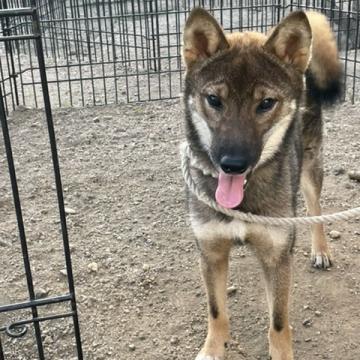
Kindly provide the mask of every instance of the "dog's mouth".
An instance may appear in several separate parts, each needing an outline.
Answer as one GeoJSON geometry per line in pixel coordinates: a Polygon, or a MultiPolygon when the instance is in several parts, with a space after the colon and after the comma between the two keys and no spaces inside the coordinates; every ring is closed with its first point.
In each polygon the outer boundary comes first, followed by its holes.
{"type": "Polygon", "coordinates": [[[243,200],[244,196],[244,193],[248,183],[248,178],[250,174],[251,170],[249,169],[241,174],[228,174],[222,171],[219,172],[218,183],[215,195],[216,200],[218,204],[225,208],[233,209],[239,206],[243,200]]]}

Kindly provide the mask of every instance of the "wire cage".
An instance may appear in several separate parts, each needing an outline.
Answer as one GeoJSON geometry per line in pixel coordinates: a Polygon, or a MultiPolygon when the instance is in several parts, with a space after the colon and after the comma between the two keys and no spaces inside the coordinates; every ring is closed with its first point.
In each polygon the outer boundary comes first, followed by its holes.
{"type": "MultiPolygon", "coordinates": [[[[3,28],[3,33],[0,37],[0,42],[6,51],[6,68],[10,70],[4,78],[3,65],[0,70],[4,82],[0,88],[0,122],[2,133],[0,147],[5,149],[4,154],[0,154],[0,163],[8,167],[10,180],[9,185],[5,179],[7,173],[0,171],[0,197],[1,225],[12,224],[13,232],[17,230],[19,239],[11,240],[13,234],[9,234],[9,226],[0,227],[0,246],[10,248],[1,250],[1,262],[2,276],[0,280],[0,360],[10,359],[29,359],[37,358],[41,360],[49,358],[46,354],[45,329],[53,331],[54,322],[62,321],[60,328],[61,332],[68,324],[71,329],[73,347],[67,353],[59,354],[74,359],[83,359],[74,283],[62,185],[57,148],[45,68],[38,13],[35,4],[30,7],[0,10],[0,18],[3,28]],[[27,45],[33,47],[34,53],[31,59],[32,72],[38,76],[40,84],[43,104],[49,140],[53,177],[50,181],[55,181],[53,188],[54,207],[58,209],[60,229],[56,229],[57,237],[61,238],[62,255],[67,292],[61,295],[49,295],[45,292],[39,292],[39,285],[35,281],[39,266],[48,260],[47,255],[42,252],[36,270],[31,254],[28,237],[31,228],[24,204],[24,196],[21,196],[21,181],[25,179],[20,176],[21,168],[15,155],[17,148],[13,146],[12,127],[7,114],[7,105],[9,101],[19,103],[17,81],[13,71],[15,68],[13,50],[27,45]],[[26,31],[18,29],[16,33],[9,33],[6,29],[17,23],[18,16],[28,21],[26,31]],[[15,210],[15,220],[7,209],[12,207],[12,202],[15,210]],[[15,269],[21,269],[21,261],[25,270],[18,273],[15,269]],[[21,342],[15,339],[26,339],[21,342]],[[24,336],[29,333],[33,336],[24,336]]],[[[51,231],[47,228],[46,238],[49,239],[51,231]]],[[[36,245],[41,248],[40,241],[36,245]]],[[[46,267],[46,275],[50,273],[46,267]]]]}
{"type": "MultiPolygon", "coordinates": [[[[54,106],[81,106],[166,99],[178,97],[181,91],[184,70],[182,66],[181,55],[182,28],[191,9],[196,6],[201,6],[211,11],[221,23],[226,31],[241,31],[252,30],[265,32],[275,25],[285,14],[297,9],[313,9],[325,13],[329,18],[336,33],[344,66],[346,97],[354,103],[359,85],[358,49],[359,41],[359,2],[350,0],[300,0],[296,1],[276,0],[126,0],[53,0],[47,1],[37,0],[39,12],[51,101],[54,106]]],[[[0,74],[6,108],[13,108],[20,104],[30,107],[42,107],[40,80],[36,72],[37,67],[34,61],[35,50],[27,41],[17,41],[15,46],[0,48],[0,74]]],[[[20,16],[2,22],[2,33],[9,35],[23,34],[28,32],[32,24],[25,18],[20,16]]],[[[28,0],[3,0],[0,5],[5,8],[15,8],[27,5],[28,0]]]]}
{"type": "Polygon", "coordinates": [[[55,107],[99,105],[177,98],[181,92],[184,71],[181,59],[181,47],[182,29],[191,9],[196,6],[201,6],[209,10],[219,20],[226,31],[239,31],[253,30],[265,32],[291,11],[297,9],[313,9],[325,13],[329,18],[336,34],[344,66],[344,79],[347,100],[356,101],[360,76],[358,54],[360,42],[359,35],[359,1],[311,0],[286,1],[282,0],[69,0],[0,0],[0,117],[7,164],[9,169],[12,195],[16,213],[22,259],[25,267],[26,286],[29,300],[10,304],[3,303],[0,291],[0,360],[8,359],[8,355],[17,346],[9,337],[21,337],[31,328],[38,359],[45,359],[42,325],[50,320],[72,319],[74,352],[79,360],[83,358],[78,319],[62,188],[50,102],[55,107]],[[21,204],[8,124],[8,114],[20,105],[31,107],[44,107],[49,135],[61,229],[68,293],[53,297],[37,298],[33,281],[21,204]],[[2,314],[21,314],[22,321],[17,315],[10,315],[11,322],[2,323],[2,314]],[[63,311],[58,311],[58,305],[63,305],[63,311]],[[51,306],[57,308],[47,313],[51,306]]]}

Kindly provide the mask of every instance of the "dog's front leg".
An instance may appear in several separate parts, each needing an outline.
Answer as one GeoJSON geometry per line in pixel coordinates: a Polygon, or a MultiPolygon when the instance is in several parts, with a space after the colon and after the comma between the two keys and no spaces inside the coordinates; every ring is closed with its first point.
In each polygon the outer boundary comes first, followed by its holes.
{"type": "Polygon", "coordinates": [[[208,304],[208,334],[204,346],[196,358],[196,360],[222,360],[225,353],[225,346],[229,338],[229,323],[226,305],[226,289],[228,269],[228,262],[231,245],[230,241],[222,239],[203,239],[198,239],[201,254],[200,265],[203,278],[206,288],[208,304]]]}
{"type": "Polygon", "coordinates": [[[293,360],[292,338],[288,315],[289,309],[289,297],[291,280],[292,262],[291,248],[293,243],[293,234],[288,234],[278,231],[269,231],[267,236],[263,236],[257,239],[254,244],[257,255],[261,262],[264,273],[270,320],[269,339],[269,352],[272,360],[293,360]]]}
{"type": "Polygon", "coordinates": [[[268,297],[270,321],[269,338],[269,350],[272,360],[293,360],[292,340],[291,331],[288,318],[288,307],[291,273],[291,262],[290,255],[286,254],[280,258],[278,264],[272,267],[264,268],[265,272],[267,297],[268,297]]]}

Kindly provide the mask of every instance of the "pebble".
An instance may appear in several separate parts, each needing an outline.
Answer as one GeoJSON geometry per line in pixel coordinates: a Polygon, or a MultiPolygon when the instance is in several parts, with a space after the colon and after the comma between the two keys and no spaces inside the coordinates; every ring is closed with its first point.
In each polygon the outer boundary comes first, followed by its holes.
{"type": "Polygon", "coordinates": [[[136,348],[134,344],[129,344],[128,347],[130,351],[134,351],[136,348]]]}
{"type": "Polygon", "coordinates": [[[321,316],[321,312],[317,310],[316,312],[315,310],[315,315],[319,317],[321,316]]]}
{"type": "Polygon", "coordinates": [[[333,230],[329,233],[331,239],[339,239],[341,237],[341,233],[339,231],[333,230]]]}
{"type": "Polygon", "coordinates": [[[65,269],[61,269],[60,272],[61,275],[66,276],[67,276],[67,270],[65,269]]]}
{"type": "Polygon", "coordinates": [[[237,289],[237,287],[233,285],[229,287],[228,286],[227,291],[228,295],[232,295],[236,293],[237,289]]]}
{"type": "Polygon", "coordinates": [[[310,327],[312,325],[312,321],[309,317],[308,319],[306,319],[302,322],[303,326],[308,327],[310,327]]]}
{"type": "Polygon", "coordinates": [[[352,171],[348,173],[349,178],[352,180],[360,181],[360,172],[358,171],[352,171]]]}
{"type": "Polygon", "coordinates": [[[333,170],[335,176],[342,175],[345,173],[345,169],[341,167],[337,168],[335,168],[334,171],[333,170]]]}
{"type": "Polygon", "coordinates": [[[65,213],[71,215],[72,214],[76,214],[76,211],[75,210],[71,208],[65,207],[65,213]]]}
{"type": "Polygon", "coordinates": [[[150,269],[150,265],[145,263],[145,265],[144,263],[142,267],[143,271],[148,271],[150,269]]]}
{"type": "Polygon", "coordinates": [[[100,121],[99,117],[95,117],[93,120],[94,123],[99,123],[100,121]]]}
{"type": "Polygon", "coordinates": [[[88,269],[91,271],[89,272],[94,272],[94,273],[98,272],[98,264],[95,262],[90,263],[88,265],[88,269]]]}
{"type": "Polygon", "coordinates": [[[49,292],[49,290],[46,290],[42,288],[39,288],[35,293],[35,298],[37,299],[41,299],[46,298],[49,292]]]}
{"type": "Polygon", "coordinates": [[[175,345],[179,343],[179,339],[177,337],[173,336],[172,338],[171,336],[170,343],[171,345],[175,345]]]}
{"type": "Polygon", "coordinates": [[[104,118],[102,119],[107,120],[111,120],[114,118],[110,115],[106,115],[102,117],[104,118]]]}
{"type": "Polygon", "coordinates": [[[1,247],[5,247],[10,246],[10,243],[4,240],[0,239],[0,245],[1,247]]]}

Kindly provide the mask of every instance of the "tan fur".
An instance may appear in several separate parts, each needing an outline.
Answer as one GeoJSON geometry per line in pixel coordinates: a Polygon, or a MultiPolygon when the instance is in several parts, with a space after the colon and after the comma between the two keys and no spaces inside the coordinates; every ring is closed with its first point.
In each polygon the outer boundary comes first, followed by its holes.
{"type": "Polygon", "coordinates": [[[295,110],[295,103],[291,103],[289,107],[290,112],[286,114],[279,120],[275,126],[271,128],[265,136],[264,140],[264,147],[262,152],[261,157],[256,167],[262,166],[261,165],[273,157],[275,152],[278,147],[278,145],[282,140],[289,126],[289,124],[294,114],[295,110]]]}
{"type": "Polygon", "coordinates": [[[291,346],[292,340],[291,330],[290,327],[285,327],[281,332],[277,332],[270,328],[269,335],[270,352],[272,359],[283,360],[294,360],[292,348],[291,346]]]}
{"type": "Polygon", "coordinates": [[[225,36],[221,28],[213,18],[208,16],[206,11],[198,7],[197,9],[193,10],[189,18],[188,18],[186,27],[184,31],[184,35],[183,58],[188,68],[192,66],[196,62],[202,59],[202,60],[212,55],[218,51],[226,48],[229,46],[226,41],[225,36]]]}
{"type": "MultiPolygon", "coordinates": [[[[301,178],[301,189],[304,196],[305,201],[308,213],[308,215],[312,216],[316,216],[321,215],[320,196],[321,189],[321,185],[319,186],[310,174],[307,168],[306,159],[305,161],[303,172],[301,178]]],[[[315,263],[325,261],[323,262],[331,264],[331,256],[326,239],[324,228],[324,224],[315,224],[311,226],[312,244],[312,261],[315,263]]]]}
{"type": "Polygon", "coordinates": [[[313,38],[312,54],[312,58],[310,66],[311,70],[315,77],[320,88],[325,88],[329,81],[337,78],[341,72],[341,65],[338,59],[338,52],[335,37],[330,27],[330,24],[325,16],[316,12],[306,12],[309,21],[311,26],[313,38]]]}
{"type": "Polygon", "coordinates": [[[215,242],[208,242],[204,243],[203,251],[206,253],[206,261],[202,258],[200,262],[202,275],[206,286],[208,301],[208,334],[204,345],[196,360],[206,359],[207,354],[211,354],[214,358],[222,359],[225,352],[225,344],[230,340],[229,321],[227,313],[226,298],[227,297],[226,288],[228,272],[229,255],[232,244],[230,240],[225,239],[219,240],[215,242]],[[217,318],[214,318],[211,313],[213,304],[216,304],[216,310],[219,314],[217,318]]]}
{"type": "Polygon", "coordinates": [[[281,61],[292,64],[304,73],[307,68],[311,57],[311,46],[312,38],[310,25],[306,18],[306,14],[299,12],[291,14],[284,19],[282,21],[271,33],[265,45],[267,49],[275,54],[281,61]]]}
{"type": "Polygon", "coordinates": [[[257,46],[259,47],[265,44],[267,38],[265,34],[260,33],[256,32],[245,32],[241,33],[237,32],[239,33],[232,33],[226,34],[226,38],[230,46],[230,47],[237,46],[257,46]]]}

